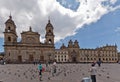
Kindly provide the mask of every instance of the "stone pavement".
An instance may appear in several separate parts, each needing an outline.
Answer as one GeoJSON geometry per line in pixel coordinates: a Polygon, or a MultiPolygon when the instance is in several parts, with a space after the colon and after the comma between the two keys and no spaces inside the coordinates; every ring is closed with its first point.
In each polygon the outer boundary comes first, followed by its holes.
{"type": "MultiPolygon", "coordinates": [[[[57,64],[57,71],[55,75],[53,76],[52,77],[52,73],[47,71],[43,72],[42,81],[41,82],[81,82],[81,80],[85,77],[90,77],[90,75],[89,70],[91,66],[89,65],[91,64],[57,64]]],[[[39,74],[37,69],[37,65],[29,64],[7,64],[5,65],[0,65],[0,82],[40,82],[39,79],[39,75],[37,74],[39,74]]],[[[96,65],[97,69],[97,82],[120,82],[120,64],[102,64],[101,68],[96,65]]],[[[50,65],[49,67],[51,70],[52,65],[50,65]]],[[[45,65],[42,66],[45,67],[45,65]]]]}

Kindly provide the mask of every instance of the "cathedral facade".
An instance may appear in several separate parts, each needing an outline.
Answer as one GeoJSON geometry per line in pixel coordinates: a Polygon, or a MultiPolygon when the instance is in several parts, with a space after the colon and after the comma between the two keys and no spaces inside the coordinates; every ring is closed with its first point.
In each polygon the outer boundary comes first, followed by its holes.
{"type": "Polygon", "coordinates": [[[27,62],[40,61],[42,61],[40,62],[49,60],[50,56],[52,61],[52,58],[54,58],[54,53],[55,49],[54,44],[54,36],[53,27],[49,20],[47,25],[46,26],[45,30],[46,32],[45,37],[45,41],[44,43],[40,42],[40,34],[37,32],[33,32],[31,26],[28,31],[25,31],[21,33],[21,41],[19,42],[17,42],[17,38],[18,38],[16,31],[16,26],[13,20],[12,21],[12,16],[10,16],[8,20],[5,23],[4,40],[4,47],[5,57],[4,59],[9,62],[14,62],[18,63],[23,62],[27,62]]]}
{"type": "Polygon", "coordinates": [[[64,44],[59,48],[61,49],[55,49],[54,40],[54,34],[53,30],[54,28],[49,19],[47,25],[46,23],[45,32],[45,41],[43,44],[40,40],[40,34],[37,32],[33,32],[31,27],[29,27],[29,30],[21,33],[21,40],[19,43],[17,40],[18,37],[16,31],[16,26],[13,20],[12,21],[12,16],[9,16],[9,18],[5,23],[4,40],[4,49],[5,55],[4,59],[8,62],[20,63],[24,62],[28,62],[30,63],[36,61],[46,62],[47,61],[52,61],[56,60],[58,62],[81,62],[83,63],[88,62],[92,62],[100,60],[100,61],[105,62],[117,62],[118,60],[118,55],[117,46],[115,45],[108,45],[101,47],[93,49],[84,49],[80,48],[80,47],[77,40],[74,41],[74,43],[71,39],[68,43],[68,46],[65,46],[64,44]]]}

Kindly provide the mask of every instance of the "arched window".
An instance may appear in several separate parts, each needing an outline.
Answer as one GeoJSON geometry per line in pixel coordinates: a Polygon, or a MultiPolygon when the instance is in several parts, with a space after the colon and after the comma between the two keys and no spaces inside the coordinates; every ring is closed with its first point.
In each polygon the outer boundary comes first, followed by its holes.
{"type": "Polygon", "coordinates": [[[64,57],[66,58],[66,54],[64,57]]]}
{"type": "Polygon", "coordinates": [[[114,58],[111,59],[114,61],[114,58]]]}
{"type": "Polygon", "coordinates": [[[65,60],[66,62],[66,59],[65,60]]]}
{"type": "Polygon", "coordinates": [[[111,58],[108,59],[111,61],[111,58]]]}
{"type": "Polygon", "coordinates": [[[106,61],[108,61],[108,58],[106,58],[106,61]]]}
{"type": "Polygon", "coordinates": [[[81,59],[82,61],[82,58],[81,59]]]}
{"type": "Polygon", "coordinates": [[[11,28],[9,26],[8,28],[8,32],[10,32],[11,28]]]}
{"type": "Polygon", "coordinates": [[[48,31],[51,32],[51,30],[48,31]]]}
{"type": "Polygon", "coordinates": [[[86,59],[89,60],[89,58],[86,59]]]}
{"type": "Polygon", "coordinates": [[[93,60],[93,58],[90,59],[93,60]]]}
{"type": "Polygon", "coordinates": [[[86,58],[83,59],[86,60],[86,58]]]}
{"type": "Polygon", "coordinates": [[[104,57],[103,60],[105,60],[104,57]]]}
{"type": "Polygon", "coordinates": [[[11,37],[8,37],[8,41],[11,41],[11,37]]]}
{"type": "Polygon", "coordinates": [[[96,60],[96,58],[93,59],[96,60]]]}
{"type": "Polygon", "coordinates": [[[51,38],[50,40],[49,38],[49,44],[53,43],[52,42],[51,38]]]}
{"type": "Polygon", "coordinates": [[[10,52],[9,55],[10,57],[10,52]]]}

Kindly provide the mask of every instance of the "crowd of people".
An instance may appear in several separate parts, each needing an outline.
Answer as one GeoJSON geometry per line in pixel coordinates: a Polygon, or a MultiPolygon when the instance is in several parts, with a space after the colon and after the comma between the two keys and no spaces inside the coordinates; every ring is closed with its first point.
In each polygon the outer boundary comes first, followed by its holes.
{"type": "MultiPolygon", "coordinates": [[[[38,64],[39,76],[40,81],[42,81],[42,73],[45,71],[47,71],[52,74],[52,78],[53,77],[56,75],[57,69],[57,63],[55,62],[51,63],[53,64],[47,63],[46,62],[46,67],[43,67],[41,63],[38,64]]],[[[92,78],[90,78],[92,82],[96,82],[96,78],[97,70],[96,65],[97,63],[98,67],[101,67],[101,63],[103,62],[99,61],[96,61],[98,62],[93,62],[91,65],[91,69],[90,67],[89,71],[91,75],[89,76],[92,78]]],[[[47,78],[50,80],[50,77],[47,78]]]]}
{"type": "MultiPolygon", "coordinates": [[[[52,75],[53,78],[56,74],[57,72],[57,63],[55,61],[52,63],[46,62],[46,66],[45,68],[40,61],[39,64],[37,63],[33,63],[34,65],[38,65],[39,77],[39,80],[42,81],[42,73],[46,72],[44,71],[50,72],[48,73],[52,75]]],[[[93,62],[91,65],[91,67],[89,71],[91,75],[90,74],[91,78],[89,78],[93,81],[91,82],[96,82],[96,78],[97,70],[96,65],[97,63],[98,67],[102,67],[101,66],[102,61],[96,61],[98,62],[93,62]]],[[[1,60],[0,62],[1,64],[5,64],[5,62],[1,60]]],[[[51,78],[52,77],[48,77],[49,81],[51,78]]]]}

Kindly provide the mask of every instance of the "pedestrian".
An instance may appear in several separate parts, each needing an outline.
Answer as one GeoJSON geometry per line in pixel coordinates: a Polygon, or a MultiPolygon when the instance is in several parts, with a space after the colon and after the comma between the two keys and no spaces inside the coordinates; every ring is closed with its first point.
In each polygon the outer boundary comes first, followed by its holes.
{"type": "Polygon", "coordinates": [[[38,66],[39,74],[39,78],[41,82],[42,80],[42,64],[40,62],[38,66]]]}
{"type": "Polygon", "coordinates": [[[48,66],[48,60],[46,63],[46,69],[48,66]]]}
{"type": "Polygon", "coordinates": [[[56,64],[56,62],[54,62],[52,68],[53,72],[52,70],[52,76],[54,76],[56,72],[56,67],[57,69],[56,64]]]}
{"type": "Polygon", "coordinates": [[[95,64],[90,65],[92,66],[90,70],[91,76],[91,78],[92,82],[96,82],[96,76],[97,70],[95,66],[95,64]]]}
{"type": "Polygon", "coordinates": [[[99,61],[97,61],[98,66],[101,67],[101,63],[102,63],[100,59],[99,61]]]}
{"type": "Polygon", "coordinates": [[[94,61],[91,63],[95,66],[96,65],[96,61],[94,61]]]}

